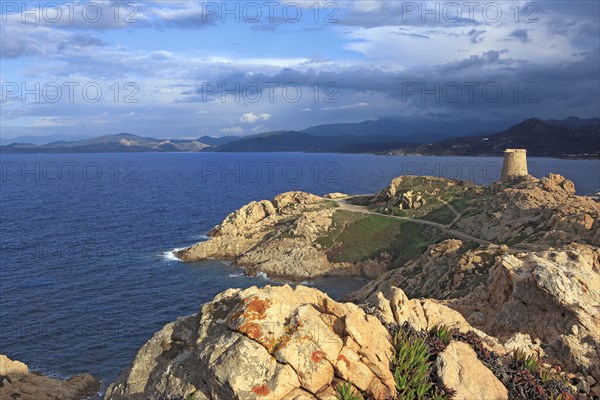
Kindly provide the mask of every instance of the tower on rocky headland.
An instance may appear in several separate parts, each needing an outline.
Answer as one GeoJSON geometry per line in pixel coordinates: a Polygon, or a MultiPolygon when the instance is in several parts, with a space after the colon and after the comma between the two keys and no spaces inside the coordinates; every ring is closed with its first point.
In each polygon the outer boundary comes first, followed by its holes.
{"type": "Polygon", "coordinates": [[[524,176],[528,176],[528,172],[526,156],[526,149],[506,149],[504,153],[504,158],[503,165],[501,173],[501,181],[506,182],[518,177],[524,176]]]}

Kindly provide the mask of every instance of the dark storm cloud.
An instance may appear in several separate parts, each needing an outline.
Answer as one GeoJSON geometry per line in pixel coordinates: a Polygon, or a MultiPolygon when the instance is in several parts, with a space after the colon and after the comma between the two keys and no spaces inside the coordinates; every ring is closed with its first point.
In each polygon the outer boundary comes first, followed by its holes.
{"type": "MultiPolygon", "coordinates": [[[[584,59],[556,67],[507,57],[507,50],[490,50],[479,55],[438,66],[415,68],[400,72],[386,72],[376,69],[348,69],[337,71],[300,71],[293,69],[285,69],[273,74],[251,74],[236,73],[220,76],[219,82],[224,83],[227,90],[239,87],[258,85],[264,87],[277,85],[295,84],[309,88],[317,82],[322,85],[331,82],[339,87],[341,95],[377,93],[397,102],[409,104],[424,113],[459,112],[468,110],[482,115],[511,114],[526,117],[536,115],[551,117],[565,113],[574,115],[591,114],[600,106],[597,93],[600,83],[597,71],[599,52],[590,53],[584,59]],[[457,87],[463,93],[459,100],[455,100],[457,87]],[[502,93],[497,97],[498,87],[502,93]]],[[[195,94],[186,101],[199,101],[210,99],[202,96],[202,88],[198,87],[195,94]]]]}

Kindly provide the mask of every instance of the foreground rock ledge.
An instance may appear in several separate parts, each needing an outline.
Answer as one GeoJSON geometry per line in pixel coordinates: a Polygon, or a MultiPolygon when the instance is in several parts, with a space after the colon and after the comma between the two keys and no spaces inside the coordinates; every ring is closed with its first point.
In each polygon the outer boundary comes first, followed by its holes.
{"type": "MultiPolygon", "coordinates": [[[[316,289],[299,286],[293,288],[287,286],[241,289],[229,289],[202,306],[201,313],[179,319],[167,325],[143,346],[128,369],[107,390],[105,399],[147,399],[164,397],[206,399],[334,399],[336,386],[340,380],[349,381],[369,396],[378,399],[392,398],[395,393],[395,383],[390,369],[393,353],[390,334],[383,323],[402,324],[406,322],[419,329],[430,329],[440,323],[465,331],[473,329],[459,313],[431,300],[410,300],[398,288],[392,288],[387,299],[380,295],[369,314],[353,303],[338,303],[316,289]]],[[[494,376],[482,363],[470,363],[469,376],[494,376]]],[[[456,389],[469,390],[472,380],[463,380],[460,375],[447,378],[447,385],[456,385],[456,389]]],[[[494,339],[478,331],[490,349],[503,353],[503,346],[494,339]]],[[[500,398],[505,398],[506,389],[496,381],[491,381],[500,398]]]]}
{"type": "Polygon", "coordinates": [[[100,382],[89,374],[83,374],[77,375],[67,380],[52,378],[35,373],[29,371],[28,366],[19,361],[13,360],[4,355],[0,355],[0,399],[43,400],[51,399],[72,400],[79,400],[96,396],[100,389],[100,382]]]}

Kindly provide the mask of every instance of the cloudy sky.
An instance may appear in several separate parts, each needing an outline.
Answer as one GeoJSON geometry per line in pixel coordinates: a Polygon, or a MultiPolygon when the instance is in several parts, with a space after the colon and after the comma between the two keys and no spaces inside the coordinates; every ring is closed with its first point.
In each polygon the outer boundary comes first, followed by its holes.
{"type": "Polygon", "coordinates": [[[243,135],[278,129],[301,129],[315,124],[389,118],[481,121],[482,130],[502,126],[530,117],[553,118],[598,116],[600,55],[599,4],[596,0],[584,1],[488,2],[348,0],[340,1],[178,1],[120,2],[111,1],[29,2],[2,0],[1,4],[1,125],[3,139],[24,135],[95,135],[128,132],[146,136],[191,138],[203,135],[243,135]]]}

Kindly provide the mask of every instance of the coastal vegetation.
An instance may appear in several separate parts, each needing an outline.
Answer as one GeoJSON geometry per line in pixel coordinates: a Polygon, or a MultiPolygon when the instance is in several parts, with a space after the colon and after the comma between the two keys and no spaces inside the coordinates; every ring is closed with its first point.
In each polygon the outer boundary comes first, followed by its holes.
{"type": "MultiPolygon", "coordinates": [[[[462,332],[444,325],[434,326],[430,331],[418,330],[406,323],[401,326],[390,326],[390,332],[393,336],[394,354],[391,368],[396,386],[395,400],[450,400],[456,398],[456,391],[441,383],[435,366],[439,355],[454,341],[465,343],[471,347],[479,360],[508,388],[509,399],[564,400],[574,399],[573,392],[565,383],[569,380],[559,366],[547,364],[535,354],[522,349],[515,349],[512,357],[503,362],[498,354],[488,349],[483,345],[480,337],[474,331],[462,332]]],[[[349,381],[337,384],[337,400],[355,400],[369,398],[360,393],[349,381]]]]}
{"type": "Polygon", "coordinates": [[[332,228],[323,236],[318,239],[317,243],[327,250],[327,257],[333,262],[351,262],[362,261],[375,258],[385,254],[390,260],[390,268],[395,268],[408,260],[418,256],[431,244],[441,239],[442,235],[436,234],[435,230],[414,223],[387,218],[383,216],[356,213],[351,211],[339,210],[333,214],[332,228]]]}

